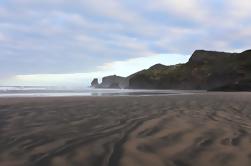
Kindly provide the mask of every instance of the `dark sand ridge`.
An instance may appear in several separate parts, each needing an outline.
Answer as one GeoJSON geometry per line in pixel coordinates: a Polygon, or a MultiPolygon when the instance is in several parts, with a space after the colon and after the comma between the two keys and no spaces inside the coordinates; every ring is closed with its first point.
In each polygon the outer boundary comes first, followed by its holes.
{"type": "Polygon", "coordinates": [[[0,166],[6,166],[52,165],[67,166],[71,165],[96,166],[172,166],[220,166],[224,165],[235,166],[251,166],[251,93],[202,93],[204,94],[184,95],[132,97],[69,97],[47,98],[22,98],[0,99],[0,166]]]}

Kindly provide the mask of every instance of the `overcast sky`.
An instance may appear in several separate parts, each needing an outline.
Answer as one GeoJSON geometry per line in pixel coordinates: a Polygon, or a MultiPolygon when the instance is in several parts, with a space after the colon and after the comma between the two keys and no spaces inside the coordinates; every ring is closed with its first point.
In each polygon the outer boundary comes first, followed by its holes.
{"type": "Polygon", "coordinates": [[[94,77],[100,77],[105,74],[127,75],[157,63],[169,64],[182,63],[186,61],[195,49],[201,49],[227,51],[242,51],[251,47],[251,0],[0,0],[0,85],[47,85],[75,83],[79,84],[94,77]]]}

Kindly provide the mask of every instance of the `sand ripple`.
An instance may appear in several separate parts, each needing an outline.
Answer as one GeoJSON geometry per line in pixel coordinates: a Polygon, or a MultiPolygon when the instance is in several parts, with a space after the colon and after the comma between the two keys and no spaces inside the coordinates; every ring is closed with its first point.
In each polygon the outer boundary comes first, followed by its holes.
{"type": "Polygon", "coordinates": [[[18,99],[0,99],[0,166],[27,166],[31,165],[42,166],[52,165],[69,166],[143,166],[220,166],[224,165],[235,166],[251,166],[251,93],[204,93],[206,94],[159,96],[132,97],[77,97],[18,99]]]}

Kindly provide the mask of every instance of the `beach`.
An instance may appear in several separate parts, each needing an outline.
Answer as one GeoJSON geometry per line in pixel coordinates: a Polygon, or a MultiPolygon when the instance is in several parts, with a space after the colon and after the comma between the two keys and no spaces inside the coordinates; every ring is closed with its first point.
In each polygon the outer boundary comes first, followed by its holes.
{"type": "Polygon", "coordinates": [[[239,92],[206,92],[206,93],[166,95],[160,96],[156,95],[146,96],[103,96],[97,97],[93,96],[83,97],[42,97],[0,98],[0,166],[102,166],[224,166],[251,166],[251,93],[239,92]]]}

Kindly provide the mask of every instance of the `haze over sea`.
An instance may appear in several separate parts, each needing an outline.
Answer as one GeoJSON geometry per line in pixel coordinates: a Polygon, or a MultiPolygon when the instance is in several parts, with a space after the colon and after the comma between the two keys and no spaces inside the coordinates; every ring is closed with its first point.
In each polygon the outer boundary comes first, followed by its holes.
{"type": "Polygon", "coordinates": [[[128,89],[97,89],[86,87],[87,88],[81,87],[65,87],[45,86],[0,86],[0,97],[53,97],[74,96],[143,96],[162,95],[166,95],[183,94],[187,94],[203,92],[204,91],[200,91],[168,90],[160,90],[128,89]]]}

